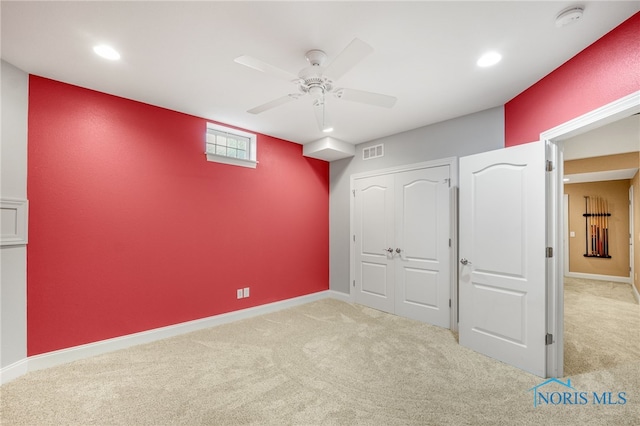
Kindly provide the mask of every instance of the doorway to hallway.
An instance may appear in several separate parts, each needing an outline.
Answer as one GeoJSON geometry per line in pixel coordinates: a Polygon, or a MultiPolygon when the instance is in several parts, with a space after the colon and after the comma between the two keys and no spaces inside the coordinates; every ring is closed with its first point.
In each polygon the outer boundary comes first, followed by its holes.
{"type": "MultiPolygon", "coordinates": [[[[567,226],[563,219],[565,209],[563,200],[565,191],[563,179],[564,173],[564,154],[565,142],[569,139],[603,127],[631,116],[640,112],[640,92],[636,92],[622,98],[544,132],[540,134],[540,139],[550,143],[551,157],[553,166],[553,170],[548,179],[548,244],[556,249],[557,255],[552,258],[548,273],[548,314],[547,321],[550,326],[550,332],[553,336],[553,344],[548,347],[547,358],[547,375],[551,377],[563,377],[564,371],[565,327],[564,278],[569,260],[562,249],[565,239],[569,239],[567,226]]],[[[611,140],[597,144],[599,148],[606,148],[611,145],[611,140]]],[[[636,138],[635,150],[639,149],[636,138]]],[[[603,154],[597,154],[593,157],[603,154]]]]}
{"type": "Polygon", "coordinates": [[[628,344],[637,345],[617,336],[638,320],[640,313],[633,292],[633,178],[638,174],[640,116],[633,115],[564,141],[564,176],[565,256],[564,281],[565,336],[564,351],[565,374],[570,375],[609,367],[632,351],[628,344]],[[592,217],[585,216],[593,200],[599,201],[601,211],[610,216],[592,217]],[[608,140],[606,146],[601,146],[601,140],[608,140]],[[603,245],[604,234],[608,237],[603,245]]]}

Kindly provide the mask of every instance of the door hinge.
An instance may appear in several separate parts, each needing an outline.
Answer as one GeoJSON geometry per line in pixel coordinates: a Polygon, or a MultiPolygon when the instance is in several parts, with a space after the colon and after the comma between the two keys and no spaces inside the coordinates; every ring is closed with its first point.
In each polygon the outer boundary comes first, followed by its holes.
{"type": "Polygon", "coordinates": [[[445,180],[444,178],[444,182],[448,184],[448,187],[451,187],[451,180],[450,178],[446,178],[445,180]]]}
{"type": "Polygon", "coordinates": [[[552,258],[553,256],[553,248],[551,247],[546,247],[546,258],[552,258]]]}
{"type": "Polygon", "coordinates": [[[546,166],[545,170],[548,172],[554,171],[553,170],[553,162],[550,160],[546,160],[546,166]]]}
{"type": "Polygon", "coordinates": [[[355,280],[353,280],[353,287],[355,287],[355,280]]]}
{"type": "Polygon", "coordinates": [[[545,336],[545,345],[551,345],[553,342],[553,335],[549,333],[548,332],[545,336]]]}
{"type": "Polygon", "coordinates": [[[352,191],[353,197],[355,197],[355,191],[356,193],[355,189],[353,190],[352,191]]]}
{"type": "Polygon", "coordinates": [[[354,233],[353,235],[353,242],[357,241],[356,240],[356,237],[354,233]]]}
{"type": "Polygon", "coordinates": [[[451,300],[450,298],[449,300],[449,307],[451,308],[452,305],[451,300]]]}
{"type": "Polygon", "coordinates": [[[452,242],[450,237],[448,243],[449,247],[453,246],[452,245],[452,242]]]}

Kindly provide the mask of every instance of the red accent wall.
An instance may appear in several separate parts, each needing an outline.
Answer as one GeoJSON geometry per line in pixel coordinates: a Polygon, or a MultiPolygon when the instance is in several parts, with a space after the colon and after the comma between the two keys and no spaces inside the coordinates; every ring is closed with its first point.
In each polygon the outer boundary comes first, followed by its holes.
{"type": "Polygon", "coordinates": [[[630,94],[640,89],[640,13],[637,13],[538,82],[505,104],[505,146],[513,146],[538,140],[541,132],[545,131],[630,94]]]}
{"type": "Polygon", "coordinates": [[[28,139],[28,197],[30,201],[28,261],[28,352],[29,356],[304,295],[328,289],[328,227],[329,163],[304,157],[301,145],[258,134],[258,167],[254,169],[207,162],[204,155],[204,119],[30,75],[28,139]],[[251,287],[250,298],[236,300],[236,288],[251,287]]]}

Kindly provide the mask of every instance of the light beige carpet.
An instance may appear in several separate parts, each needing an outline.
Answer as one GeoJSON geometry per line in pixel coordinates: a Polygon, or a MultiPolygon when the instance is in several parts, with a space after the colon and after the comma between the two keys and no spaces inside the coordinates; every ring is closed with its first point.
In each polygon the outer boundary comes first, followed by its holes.
{"type": "Polygon", "coordinates": [[[572,387],[585,392],[625,391],[629,402],[623,405],[549,405],[534,407],[532,388],[543,380],[459,346],[453,334],[449,331],[359,306],[328,299],[266,315],[31,373],[1,387],[1,425],[408,425],[570,425],[577,424],[637,425],[640,418],[640,361],[634,360],[607,369],[571,376],[572,387]]]}
{"type": "Polygon", "coordinates": [[[565,375],[574,375],[591,371],[595,371],[640,360],[640,307],[634,298],[632,287],[628,284],[566,277],[565,282],[565,375]]]}

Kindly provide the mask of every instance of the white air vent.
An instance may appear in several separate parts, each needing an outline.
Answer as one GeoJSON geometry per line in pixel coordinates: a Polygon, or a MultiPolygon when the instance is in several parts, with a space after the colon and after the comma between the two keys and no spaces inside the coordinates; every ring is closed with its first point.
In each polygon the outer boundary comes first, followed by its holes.
{"type": "Polygon", "coordinates": [[[363,160],[366,160],[380,157],[384,156],[384,153],[383,144],[379,144],[374,146],[363,148],[363,160]]]}

